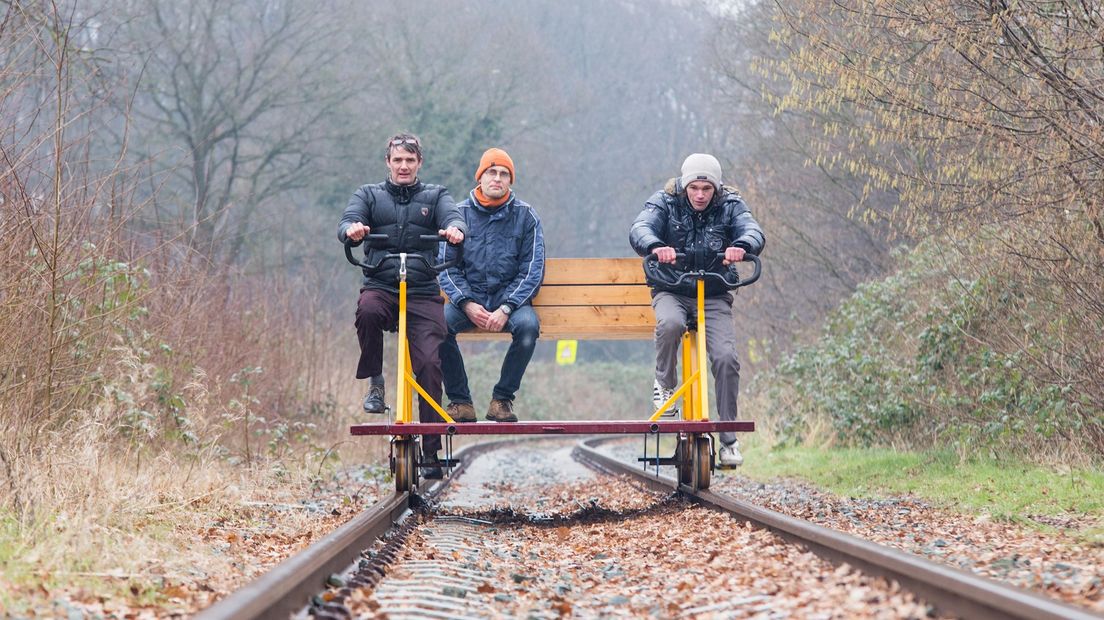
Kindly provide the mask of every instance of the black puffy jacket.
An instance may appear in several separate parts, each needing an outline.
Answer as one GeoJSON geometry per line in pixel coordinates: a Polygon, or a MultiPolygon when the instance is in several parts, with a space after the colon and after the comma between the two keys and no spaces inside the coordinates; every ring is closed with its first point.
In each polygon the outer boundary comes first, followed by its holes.
{"type": "MultiPolygon", "coordinates": [[[[436,234],[441,230],[454,225],[466,234],[467,228],[453,200],[443,186],[419,183],[400,187],[389,180],[382,183],[362,185],[351,197],[342,217],[337,236],[343,244],[346,240],[345,231],[352,222],[359,222],[369,226],[371,234],[389,234],[388,240],[369,240],[365,245],[365,262],[374,266],[387,253],[416,253],[435,263],[439,242],[422,240],[418,236],[425,234],[436,234]]],[[[440,292],[435,273],[420,260],[407,258],[408,294],[416,296],[438,296],[440,292]]],[[[384,260],[381,269],[371,276],[365,273],[363,287],[398,292],[399,258],[384,260]]]]}
{"type": "MultiPolygon", "coordinates": [[[[741,247],[748,253],[758,255],[765,247],[765,236],[736,189],[726,186],[716,194],[708,207],[700,212],[694,211],[676,179],[671,179],[663,189],[649,198],[630,229],[630,244],[639,255],[645,256],[658,247],[670,246],[680,253],[692,254],[699,250],[709,257],[703,268],[722,275],[727,269],[716,255],[724,252],[727,247],[741,247]]],[[[655,289],[691,296],[696,295],[696,284],[692,281],[685,281],[677,287],[669,287],[648,277],[648,283],[655,289]]],[[[711,297],[727,293],[726,286],[710,278],[706,283],[705,295],[711,297]]],[[[660,269],[666,270],[677,280],[678,268],[672,265],[659,265],[660,269]]]]}

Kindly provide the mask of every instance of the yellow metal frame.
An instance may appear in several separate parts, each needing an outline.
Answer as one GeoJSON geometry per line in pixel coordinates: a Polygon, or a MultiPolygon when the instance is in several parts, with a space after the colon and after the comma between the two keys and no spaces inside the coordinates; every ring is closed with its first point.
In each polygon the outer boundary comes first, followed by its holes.
{"type": "Polygon", "coordinates": [[[429,396],[417,382],[413,374],[407,334],[407,310],[406,253],[401,253],[400,258],[399,281],[399,309],[397,369],[398,389],[396,397],[395,424],[406,424],[413,423],[413,394],[416,390],[420,397],[434,408],[444,421],[451,424],[455,422],[435,400],[429,396]]]}
{"type": "Polygon", "coordinates": [[[682,337],[682,373],[683,381],[670,398],[648,420],[657,421],[668,408],[681,397],[685,398],[681,419],[691,421],[703,421],[708,420],[709,403],[708,372],[704,372],[708,362],[706,343],[704,279],[697,279],[697,313],[696,334],[692,335],[688,330],[682,337]]]}

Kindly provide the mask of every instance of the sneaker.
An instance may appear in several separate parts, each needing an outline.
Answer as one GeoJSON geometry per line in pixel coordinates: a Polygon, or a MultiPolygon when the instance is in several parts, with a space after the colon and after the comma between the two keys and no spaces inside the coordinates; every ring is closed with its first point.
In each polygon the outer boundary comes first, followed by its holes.
{"type": "Polygon", "coordinates": [[[446,408],[446,412],[451,418],[457,422],[468,423],[473,423],[477,421],[477,415],[472,403],[464,403],[452,402],[446,408]]]}
{"type": "Polygon", "coordinates": [[[486,415],[487,420],[498,422],[518,422],[518,417],[512,412],[512,405],[513,401],[508,400],[492,399],[486,415]]]}
{"type": "Polygon", "coordinates": [[[386,412],[386,406],[384,400],[385,394],[383,385],[371,385],[363,403],[363,408],[366,413],[377,414],[381,414],[386,412]]]}
{"type": "Polygon", "coordinates": [[[443,479],[443,468],[439,465],[440,461],[436,453],[423,455],[423,465],[421,475],[422,479],[433,480],[438,480],[443,479]]]}
{"type": "MultiPolygon", "coordinates": [[[[674,392],[674,389],[663,388],[656,379],[653,388],[653,406],[656,411],[670,399],[674,392]]],[[[680,413],[678,408],[673,405],[661,414],[661,419],[672,419],[681,418],[680,413]]]]}
{"type": "Polygon", "coordinates": [[[733,468],[738,467],[743,464],[743,457],[739,450],[739,441],[726,445],[722,443],[717,456],[718,466],[724,468],[733,468]]]}

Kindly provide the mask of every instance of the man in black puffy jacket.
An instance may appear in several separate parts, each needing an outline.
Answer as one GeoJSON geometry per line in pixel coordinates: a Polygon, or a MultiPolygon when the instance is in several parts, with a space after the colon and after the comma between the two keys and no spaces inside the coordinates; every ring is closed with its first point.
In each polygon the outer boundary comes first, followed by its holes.
{"type": "MultiPolygon", "coordinates": [[[[438,242],[419,239],[421,235],[436,234],[455,244],[463,241],[466,227],[453,200],[443,186],[421,183],[417,174],[423,162],[420,140],[411,134],[398,134],[388,141],[386,156],[389,178],[382,183],[362,185],[352,196],[343,214],[338,233],[341,243],[350,240],[359,245],[369,233],[388,234],[387,240],[368,240],[365,244],[365,263],[374,265],[383,260],[381,269],[373,274],[365,273],[357,308],[355,324],[361,351],[356,378],[372,380],[364,405],[366,411],[383,413],[382,357],[384,329],[395,329],[398,319],[399,258],[382,259],[387,255],[401,252],[422,255],[432,264],[436,262],[438,242]]],[[[411,365],[420,386],[437,402],[441,400],[442,380],[439,349],[446,333],[443,304],[435,272],[420,260],[407,258],[407,315],[411,365]]],[[[436,461],[441,441],[437,434],[423,437],[423,453],[428,461],[436,461]]],[[[440,417],[428,402],[420,398],[419,419],[423,422],[439,421],[440,417]]],[[[440,477],[441,470],[428,469],[424,477],[440,477]]]]}
{"type": "MultiPolygon", "coordinates": [[[[639,255],[655,254],[660,268],[672,274],[671,281],[677,280],[676,253],[703,257],[703,269],[722,274],[729,264],[743,260],[745,253],[758,255],[766,245],[763,232],[736,190],[722,184],[720,162],[712,155],[696,153],[687,157],[681,168],[681,176],[670,180],[664,189],[650,197],[630,229],[630,244],[639,255]]],[[[671,397],[678,383],[677,362],[679,346],[688,318],[696,312],[696,283],[688,280],[675,287],[658,281],[649,275],[655,319],[656,365],[653,400],[657,409],[671,397]]],[[[718,415],[722,421],[736,420],[740,370],[732,312],[733,296],[722,283],[709,279],[705,286],[706,343],[716,387],[718,415]]],[[[718,464],[724,467],[735,467],[743,463],[735,433],[725,432],[720,434],[722,446],[718,452],[718,464]]]]}

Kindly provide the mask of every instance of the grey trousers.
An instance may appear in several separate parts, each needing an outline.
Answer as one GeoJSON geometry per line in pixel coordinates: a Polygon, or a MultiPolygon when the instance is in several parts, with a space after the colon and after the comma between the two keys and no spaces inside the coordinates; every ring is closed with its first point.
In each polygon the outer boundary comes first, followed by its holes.
{"type": "MultiPolygon", "coordinates": [[[[740,365],[737,352],[735,327],[732,314],[733,295],[727,293],[722,296],[705,298],[706,328],[706,345],[715,385],[718,418],[722,421],[737,420],[740,365]]],[[[658,291],[653,298],[652,305],[656,321],[655,334],[656,358],[656,378],[662,387],[669,389],[676,387],[682,380],[678,372],[681,337],[687,328],[687,320],[696,315],[696,298],[658,291]]],[[[732,444],[738,439],[735,432],[721,432],[720,437],[722,444],[732,444]]]]}

